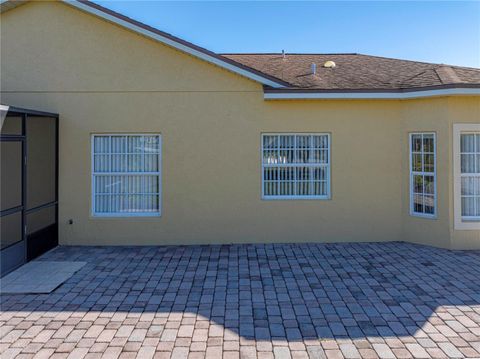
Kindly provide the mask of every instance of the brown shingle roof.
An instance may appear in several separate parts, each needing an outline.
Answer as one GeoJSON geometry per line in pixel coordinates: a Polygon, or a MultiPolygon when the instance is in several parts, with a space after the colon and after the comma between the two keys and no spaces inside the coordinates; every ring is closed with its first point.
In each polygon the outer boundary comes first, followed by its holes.
{"type": "Polygon", "coordinates": [[[357,54],[285,54],[285,58],[282,54],[221,54],[223,56],[286,82],[296,89],[321,90],[388,90],[409,89],[455,85],[480,86],[480,69],[436,64],[357,54]],[[328,60],[335,61],[336,68],[326,68],[322,65],[328,60]],[[312,75],[311,66],[314,62],[317,66],[316,75],[312,75]]]}

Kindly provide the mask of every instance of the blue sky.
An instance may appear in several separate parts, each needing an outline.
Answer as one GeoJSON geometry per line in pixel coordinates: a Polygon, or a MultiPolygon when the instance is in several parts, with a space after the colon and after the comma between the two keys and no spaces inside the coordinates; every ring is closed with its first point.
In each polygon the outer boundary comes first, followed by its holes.
{"type": "Polygon", "coordinates": [[[168,1],[95,1],[99,4],[218,53],[227,52],[281,52],[282,48],[287,52],[334,53],[353,52],[390,57],[474,67],[480,67],[480,0],[467,2],[459,1],[381,1],[375,2],[355,1],[351,2],[343,1],[332,2],[320,1],[293,2],[287,1],[168,1]]]}

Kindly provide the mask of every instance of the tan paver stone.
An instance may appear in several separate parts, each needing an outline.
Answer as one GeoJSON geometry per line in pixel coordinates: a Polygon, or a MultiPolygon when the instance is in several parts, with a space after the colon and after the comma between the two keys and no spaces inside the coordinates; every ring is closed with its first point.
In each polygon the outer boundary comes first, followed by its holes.
{"type": "Polygon", "coordinates": [[[115,334],[115,337],[130,337],[135,327],[132,325],[122,325],[117,331],[115,334]]]}
{"type": "Polygon", "coordinates": [[[90,353],[103,353],[106,349],[108,347],[108,343],[95,343],[89,350],[90,353]]]}
{"type": "Polygon", "coordinates": [[[292,359],[309,359],[308,353],[305,351],[291,351],[291,355],[292,359]]]}
{"type": "Polygon", "coordinates": [[[37,354],[35,354],[33,358],[36,359],[48,359],[53,355],[54,351],[53,349],[42,349],[38,351],[37,354]]]}
{"type": "Polygon", "coordinates": [[[181,325],[179,328],[177,336],[180,337],[192,337],[194,329],[194,326],[192,325],[181,325]]]}
{"type": "Polygon", "coordinates": [[[155,353],[155,347],[146,346],[142,346],[139,350],[137,356],[137,358],[142,359],[148,359],[153,358],[153,357],[155,353]]]}
{"type": "Polygon", "coordinates": [[[10,347],[14,348],[18,347],[23,348],[27,346],[31,341],[33,339],[23,339],[21,338],[15,341],[16,342],[6,344],[6,347],[10,347]]]}
{"type": "Polygon", "coordinates": [[[32,326],[22,334],[22,338],[31,338],[33,339],[35,337],[45,329],[45,327],[43,326],[38,325],[34,325],[32,326]]]}
{"type": "Polygon", "coordinates": [[[412,344],[408,343],[410,344],[406,344],[406,347],[410,353],[411,353],[414,358],[422,359],[425,358],[430,358],[430,356],[423,347],[418,344],[412,344]]]}
{"type": "Polygon", "coordinates": [[[322,339],[321,344],[324,350],[331,349],[338,349],[338,344],[333,340],[323,340],[322,339]]]}
{"type": "Polygon", "coordinates": [[[224,350],[223,353],[223,358],[226,359],[240,359],[240,352],[238,351],[230,351],[224,350]]]}
{"type": "Polygon", "coordinates": [[[134,342],[143,342],[144,338],[145,339],[147,332],[147,330],[145,329],[134,329],[131,334],[129,338],[129,341],[134,342]]]}
{"type": "Polygon", "coordinates": [[[291,351],[305,351],[306,349],[305,344],[304,346],[303,342],[296,342],[294,341],[289,343],[289,347],[291,351]]]}
{"type": "Polygon", "coordinates": [[[76,341],[76,347],[81,348],[90,348],[95,343],[95,339],[93,338],[82,338],[84,339],[80,339],[77,343],[76,341]]]}
{"type": "Polygon", "coordinates": [[[55,332],[55,330],[43,330],[39,333],[38,333],[36,337],[32,339],[32,342],[46,343],[53,335],[55,332]]]}
{"type": "Polygon", "coordinates": [[[204,342],[192,342],[190,346],[190,351],[193,352],[205,352],[207,347],[206,343],[204,342]]]}
{"type": "Polygon", "coordinates": [[[103,354],[103,358],[106,359],[114,359],[118,358],[122,350],[120,347],[108,347],[103,354]]]}
{"type": "Polygon", "coordinates": [[[123,348],[123,351],[130,352],[138,352],[140,349],[142,345],[142,343],[140,342],[127,342],[123,348]]]}
{"type": "MultiPolygon", "coordinates": [[[[112,342],[110,341],[114,338],[116,331],[117,330],[108,329],[104,329],[97,338],[97,341],[100,342],[112,342]]],[[[131,341],[131,338],[130,339],[131,341]]]]}
{"type": "Polygon", "coordinates": [[[222,326],[218,325],[211,325],[208,333],[209,337],[223,337],[224,329],[222,326]]]}
{"type": "MultiPolygon", "coordinates": [[[[375,359],[379,357],[375,351],[376,350],[365,348],[362,348],[358,349],[360,354],[362,358],[367,359],[375,359]]],[[[393,351],[397,350],[399,349],[393,349],[393,351]]]]}
{"type": "Polygon", "coordinates": [[[65,338],[65,342],[78,342],[82,339],[86,332],[86,330],[79,330],[75,329],[65,338]]]}
{"type": "Polygon", "coordinates": [[[325,350],[325,356],[329,359],[342,359],[344,358],[341,351],[336,349],[327,349],[329,350],[325,350]]]}
{"type": "Polygon", "coordinates": [[[391,349],[385,344],[373,344],[373,349],[376,351],[379,358],[384,359],[393,359],[396,357],[395,356],[391,349]]]}
{"type": "Polygon", "coordinates": [[[205,358],[205,352],[189,352],[188,355],[188,359],[201,359],[205,358]]]}
{"type": "Polygon", "coordinates": [[[164,329],[161,336],[161,341],[175,341],[175,340],[177,337],[177,329],[164,329]]]}
{"type": "Polygon", "coordinates": [[[21,350],[21,348],[12,348],[5,350],[2,354],[2,359],[12,359],[16,357],[17,357],[21,350]]]}
{"type": "Polygon", "coordinates": [[[430,356],[435,359],[439,359],[448,358],[446,354],[439,348],[428,348],[426,349],[430,356]]]}
{"type": "Polygon", "coordinates": [[[207,347],[206,353],[205,354],[205,358],[212,359],[217,359],[222,357],[222,348],[217,346],[215,347],[207,347]]]}
{"type": "Polygon", "coordinates": [[[239,352],[239,353],[242,358],[249,359],[256,359],[256,350],[255,346],[241,346],[239,352]]]}
{"type": "MultiPolygon", "coordinates": [[[[257,358],[260,359],[274,359],[274,355],[273,352],[258,352],[257,354],[257,358]]],[[[315,359],[317,358],[313,358],[311,359],[315,359]]]]}
{"type": "MultiPolygon", "coordinates": [[[[104,329],[106,327],[102,325],[93,325],[91,326],[90,326],[84,335],[85,338],[97,338],[104,329]]],[[[81,329],[85,329],[87,328],[83,328],[81,329]]]]}
{"type": "Polygon", "coordinates": [[[62,343],[62,344],[58,346],[58,347],[55,351],[59,353],[68,353],[72,352],[75,348],[75,343],[62,343]]]}
{"type": "Polygon", "coordinates": [[[74,326],[69,326],[63,325],[65,326],[61,326],[52,336],[52,338],[58,338],[62,339],[65,338],[74,330],[74,326]]]}
{"type": "Polygon", "coordinates": [[[290,350],[288,347],[284,347],[274,346],[273,351],[275,359],[276,358],[283,359],[287,359],[291,358],[291,355],[290,350]]]}
{"type": "Polygon", "coordinates": [[[124,352],[120,353],[120,354],[119,358],[124,359],[132,359],[136,358],[137,354],[136,352],[124,352]]]}
{"type": "Polygon", "coordinates": [[[116,337],[115,336],[109,344],[110,347],[122,347],[127,343],[128,339],[129,338],[124,337],[120,338],[116,337]]]}
{"type": "Polygon", "coordinates": [[[412,358],[414,357],[410,351],[406,349],[396,348],[392,348],[393,354],[394,352],[395,357],[400,359],[403,358],[412,358]]]}
{"type": "Polygon", "coordinates": [[[169,352],[170,352],[173,350],[174,346],[174,342],[167,342],[161,341],[157,346],[156,351],[169,352]]]}
{"type": "Polygon", "coordinates": [[[256,345],[258,353],[259,352],[270,352],[273,350],[273,346],[271,342],[263,341],[257,341],[256,345]]]}
{"type": "MultiPolygon", "coordinates": [[[[223,345],[224,351],[239,351],[240,347],[240,345],[239,341],[225,341],[224,339],[223,345]]],[[[258,351],[258,346],[257,349],[258,351]]]]}
{"type": "Polygon", "coordinates": [[[177,338],[175,341],[175,347],[190,347],[190,346],[192,342],[191,338],[177,338]]]}
{"type": "Polygon", "coordinates": [[[155,352],[154,359],[170,359],[171,355],[171,352],[162,352],[164,351],[158,352],[159,351],[155,352]]]}
{"type": "Polygon", "coordinates": [[[38,352],[39,352],[43,345],[42,343],[31,343],[22,349],[22,353],[31,353],[35,354],[38,352]]]}
{"type": "Polygon", "coordinates": [[[49,358],[52,359],[64,359],[68,358],[68,353],[55,353],[49,358]]]}
{"type": "MultiPolygon", "coordinates": [[[[216,346],[222,346],[223,344],[223,338],[221,337],[209,337],[207,340],[207,346],[211,347],[216,346]]],[[[244,345],[246,346],[255,344],[253,342],[243,343],[242,344],[242,340],[240,343],[242,347],[244,345]]]]}
{"type": "Polygon", "coordinates": [[[193,335],[192,337],[192,341],[202,341],[206,342],[208,338],[208,329],[194,329],[193,335]]]}

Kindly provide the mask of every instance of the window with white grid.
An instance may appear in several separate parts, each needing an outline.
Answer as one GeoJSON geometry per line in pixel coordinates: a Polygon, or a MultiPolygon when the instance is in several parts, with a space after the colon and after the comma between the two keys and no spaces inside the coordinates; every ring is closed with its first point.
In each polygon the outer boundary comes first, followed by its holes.
{"type": "Polygon", "coordinates": [[[110,135],[92,135],[92,211],[94,216],[160,216],[161,202],[161,140],[160,135],[114,134],[110,135]]]}
{"type": "Polygon", "coordinates": [[[461,216],[463,220],[471,220],[476,221],[480,220],[480,132],[476,133],[472,132],[473,133],[460,133],[460,155],[461,197],[461,216]]]}
{"type": "Polygon", "coordinates": [[[434,217],[436,213],[436,146],[434,133],[411,133],[410,138],[410,211],[412,215],[417,215],[429,217],[434,217]]]}
{"type": "Polygon", "coordinates": [[[330,134],[262,134],[262,192],[263,198],[282,199],[328,199],[330,195],[330,134]]]}

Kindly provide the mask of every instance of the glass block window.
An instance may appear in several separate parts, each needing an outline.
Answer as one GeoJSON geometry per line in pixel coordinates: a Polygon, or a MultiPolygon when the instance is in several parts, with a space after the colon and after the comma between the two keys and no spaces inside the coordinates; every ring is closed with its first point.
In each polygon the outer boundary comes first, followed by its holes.
{"type": "Polygon", "coordinates": [[[263,134],[262,139],[262,190],[263,198],[282,199],[326,199],[330,197],[330,134],[263,134]]]}
{"type": "Polygon", "coordinates": [[[160,135],[92,135],[92,211],[94,216],[160,216],[161,184],[161,140],[160,135]]]}
{"type": "Polygon", "coordinates": [[[436,146],[434,133],[412,133],[410,136],[410,201],[410,211],[412,215],[432,216],[436,216],[436,146]]]}
{"type": "Polygon", "coordinates": [[[461,213],[462,219],[471,220],[480,220],[480,133],[462,133],[460,136],[460,162],[461,184],[461,213]]]}

